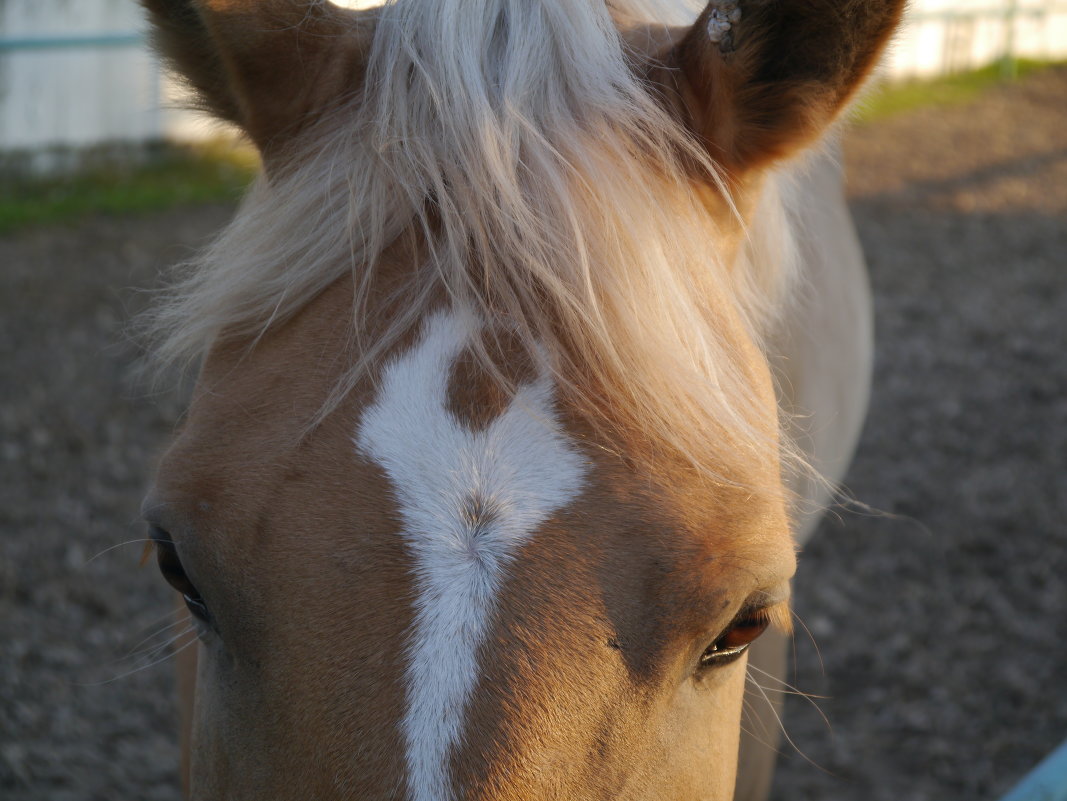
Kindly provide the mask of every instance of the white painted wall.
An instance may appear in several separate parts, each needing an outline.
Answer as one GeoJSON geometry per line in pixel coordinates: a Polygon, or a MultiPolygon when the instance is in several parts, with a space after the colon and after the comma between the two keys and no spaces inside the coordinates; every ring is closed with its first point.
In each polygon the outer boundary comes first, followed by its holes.
{"type": "Polygon", "coordinates": [[[890,49],[884,67],[884,75],[891,80],[937,76],[985,66],[1000,59],[1010,50],[1017,57],[1044,59],[1067,59],[1067,0],[912,0],[903,28],[890,49]]]}
{"type": "MultiPolygon", "coordinates": [[[[153,60],[144,47],[76,47],[0,49],[0,150],[55,147],[82,147],[108,141],[141,141],[159,136],[158,72],[153,60]]],[[[143,29],[142,14],[133,0],[0,0],[0,40],[22,42],[31,39],[135,33],[143,29]]]]}

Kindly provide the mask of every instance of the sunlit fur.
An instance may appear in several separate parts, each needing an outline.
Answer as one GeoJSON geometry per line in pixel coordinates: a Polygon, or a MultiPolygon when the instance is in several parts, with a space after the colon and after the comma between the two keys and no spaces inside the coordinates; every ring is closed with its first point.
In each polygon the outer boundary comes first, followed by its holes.
{"type": "MultiPolygon", "coordinates": [[[[222,238],[191,270],[158,318],[166,358],[195,360],[210,349],[183,429],[162,463],[149,505],[153,525],[172,534],[216,623],[196,651],[179,653],[191,798],[389,798],[480,799],[617,798],[731,798],[740,761],[739,799],[764,797],[774,751],[739,743],[745,660],[719,662],[762,626],[761,604],[778,603],[765,622],[783,623],[795,556],[779,471],[778,409],[798,409],[797,441],[815,464],[843,467],[862,418],[868,347],[862,263],[833,168],[798,178],[803,207],[783,201],[768,166],[817,140],[870,67],[904,0],[807,0],[747,5],[733,51],[707,39],[707,23],[659,31],[649,20],[684,22],[683,6],[640,0],[404,0],[365,15],[343,11],[322,0],[145,0],[161,52],[198,88],[204,105],[241,126],[263,154],[267,172],[222,238]],[[450,317],[487,336],[451,337],[483,352],[431,359],[432,384],[395,378],[449,337],[418,337],[419,328],[450,317]],[[473,442],[485,457],[474,465],[494,481],[492,505],[453,490],[481,486],[456,462],[473,442]],[[808,291],[785,301],[792,254],[800,249],[808,291]],[[498,502],[522,496],[535,525],[518,527],[498,502]],[[554,430],[583,466],[570,472],[547,436],[554,430]],[[457,533],[469,559],[442,558],[437,547],[457,533]],[[811,231],[798,249],[789,235],[793,212],[811,231]],[[480,565],[506,561],[506,580],[491,583],[480,565]],[[783,344],[779,362],[767,358],[770,340],[783,344]],[[783,390],[776,404],[770,366],[783,390]]],[[[785,638],[771,631],[746,653],[754,668],[783,676],[785,638]]]]}
{"type": "Polygon", "coordinates": [[[293,163],[258,181],[231,226],[194,264],[157,316],[164,360],[187,361],[199,359],[216,336],[253,336],[289,317],[346,271],[356,277],[354,335],[358,337],[384,249],[406,231],[424,239],[429,253],[418,291],[383,339],[358,344],[364,357],[339,390],[352,386],[368,365],[425,314],[442,287],[455,306],[466,307],[548,348],[563,396],[592,416],[611,409],[610,426],[641,433],[657,452],[721,480],[722,455],[746,452],[760,460],[779,447],[777,436],[754,423],[751,381],[738,366],[747,361],[721,333],[736,328],[722,317],[735,315],[757,343],[788,281],[793,245],[773,176],[749,225],[738,264],[726,264],[720,244],[725,237],[693,190],[692,174],[718,175],[707,155],[634,74],[612,17],[675,20],[690,15],[683,0],[619,0],[613,4],[535,0],[399,0],[382,9],[362,93],[295,145],[293,163]]]}
{"type": "Polygon", "coordinates": [[[438,312],[425,322],[419,345],[386,365],[376,403],[364,410],[356,439],[359,450],[389,473],[403,521],[402,533],[415,559],[416,615],[408,647],[407,707],[403,721],[411,801],[439,801],[450,798],[449,756],[461,741],[465,728],[464,714],[480,675],[479,654],[490,631],[501,587],[526,541],[546,522],[580,496],[588,466],[554,416],[552,378],[545,374],[522,386],[510,405],[483,430],[471,430],[448,409],[448,384],[453,363],[476,337],[469,320],[438,312]]]}

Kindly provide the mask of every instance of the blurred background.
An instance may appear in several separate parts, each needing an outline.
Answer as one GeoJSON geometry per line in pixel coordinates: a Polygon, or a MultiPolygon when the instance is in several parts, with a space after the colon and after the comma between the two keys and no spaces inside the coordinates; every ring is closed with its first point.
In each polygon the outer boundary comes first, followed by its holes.
{"type": "MultiPolygon", "coordinates": [[[[842,139],[852,205],[875,290],[878,346],[871,414],[847,487],[860,503],[841,504],[803,555],[797,585],[796,665],[788,687],[765,687],[789,693],[775,800],[993,801],[1067,736],[1067,100],[1067,0],[914,0],[905,26],[842,139]]],[[[256,156],[224,129],[183,108],[183,94],[146,48],[142,16],[133,0],[0,0],[0,798],[7,800],[178,799],[176,725],[170,652],[169,596],[152,565],[142,568],[138,504],[154,462],[182,411],[181,392],[152,393],[135,376],[140,352],[128,326],[171,265],[187,257],[225,223],[256,168],[256,156]]]]}

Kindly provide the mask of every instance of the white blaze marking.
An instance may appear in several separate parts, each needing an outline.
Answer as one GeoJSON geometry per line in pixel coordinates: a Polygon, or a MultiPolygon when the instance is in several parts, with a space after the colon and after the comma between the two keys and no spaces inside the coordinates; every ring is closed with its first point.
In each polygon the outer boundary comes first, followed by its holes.
{"type": "Polygon", "coordinates": [[[426,319],[419,344],[383,369],[380,396],[364,412],[355,439],[358,448],[384,468],[395,490],[403,522],[403,535],[415,558],[416,616],[408,647],[407,708],[402,727],[406,739],[409,786],[412,801],[446,801],[452,797],[449,758],[461,735],[466,704],[478,676],[477,654],[507,565],[517,550],[542,523],[578,496],[586,468],[583,459],[570,445],[555,414],[553,384],[550,376],[542,372],[534,383],[522,386],[508,408],[482,432],[465,428],[446,408],[451,366],[471,340],[477,326],[455,314],[441,312],[426,319]]]}

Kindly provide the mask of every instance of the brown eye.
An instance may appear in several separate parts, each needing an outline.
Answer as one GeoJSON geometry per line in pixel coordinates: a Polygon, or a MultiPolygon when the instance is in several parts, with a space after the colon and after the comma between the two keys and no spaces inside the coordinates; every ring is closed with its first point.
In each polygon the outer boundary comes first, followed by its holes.
{"type": "Polygon", "coordinates": [[[178,555],[174,541],[167,532],[152,525],[149,535],[156,547],[157,561],[160,572],[169,585],[181,594],[191,614],[202,622],[210,623],[210,615],[206,604],[198,591],[188,577],[178,555]]]}
{"type": "Polygon", "coordinates": [[[700,667],[708,667],[726,664],[741,656],[748,648],[767,628],[770,621],[768,616],[763,610],[755,612],[747,612],[735,620],[721,636],[705,650],[700,659],[700,667]]]}

